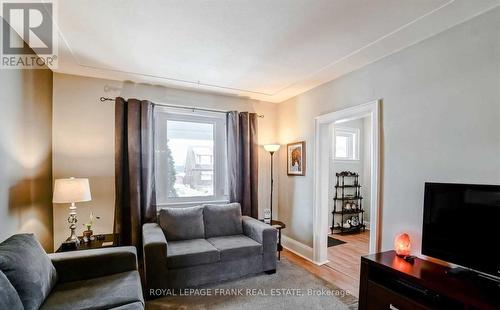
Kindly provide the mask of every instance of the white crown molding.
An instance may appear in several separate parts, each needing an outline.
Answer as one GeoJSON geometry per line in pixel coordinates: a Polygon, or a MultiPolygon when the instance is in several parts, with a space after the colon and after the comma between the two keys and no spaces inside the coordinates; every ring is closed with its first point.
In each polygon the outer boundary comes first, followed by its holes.
{"type": "Polygon", "coordinates": [[[156,84],[170,87],[203,91],[246,97],[253,99],[277,103],[285,101],[318,86],[377,61],[438,34],[457,25],[495,8],[500,4],[499,0],[480,1],[452,0],[418,17],[406,24],[353,51],[338,59],[333,60],[324,66],[310,73],[299,80],[273,92],[261,92],[256,90],[235,88],[223,85],[218,85],[196,81],[185,80],[172,77],[168,77],[88,65],[79,60],[62,32],[56,24],[56,28],[67,51],[60,52],[60,67],[63,63],[65,68],[54,70],[56,72],[95,77],[120,81],[130,80],[134,82],[156,84]],[[73,63],[67,59],[72,58],[73,63]]]}

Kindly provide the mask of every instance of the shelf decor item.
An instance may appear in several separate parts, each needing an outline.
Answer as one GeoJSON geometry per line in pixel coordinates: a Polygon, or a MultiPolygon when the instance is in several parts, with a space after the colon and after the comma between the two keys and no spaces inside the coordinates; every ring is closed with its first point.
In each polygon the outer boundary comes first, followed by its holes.
{"type": "Polygon", "coordinates": [[[87,178],[72,178],[60,179],[55,179],[53,198],[53,203],[70,203],[68,221],[70,225],[69,227],[71,234],[65,242],[74,243],[79,246],[79,240],[75,232],[77,220],[76,215],[76,202],[83,202],[91,200],[91,195],[89,181],[87,178]]]}
{"type": "Polygon", "coordinates": [[[86,227],[86,229],[83,233],[83,240],[84,242],[88,242],[93,240],[95,239],[93,235],[92,226],[96,220],[100,219],[100,217],[99,216],[95,216],[93,212],[90,212],[89,221],[82,226],[86,227]]]}
{"type": "Polygon", "coordinates": [[[351,220],[348,219],[342,226],[344,228],[348,229],[352,226],[351,224],[351,220]]]}
{"type": "Polygon", "coordinates": [[[344,171],[340,173],[336,173],[336,182],[334,194],[334,205],[331,230],[332,234],[335,232],[342,233],[355,233],[365,229],[365,226],[363,222],[363,215],[364,211],[362,207],[362,198],[360,193],[359,174],[348,171],[344,171]],[[340,217],[340,225],[337,223],[340,217]],[[348,226],[344,224],[349,223],[348,226]]]}

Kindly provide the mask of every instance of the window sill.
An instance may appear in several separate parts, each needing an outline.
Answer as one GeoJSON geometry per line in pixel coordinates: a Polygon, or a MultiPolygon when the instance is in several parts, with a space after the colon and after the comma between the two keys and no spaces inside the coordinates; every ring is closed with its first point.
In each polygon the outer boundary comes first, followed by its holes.
{"type": "Polygon", "coordinates": [[[229,203],[229,200],[211,200],[207,201],[203,201],[183,202],[161,203],[156,205],[157,209],[160,209],[166,207],[183,207],[196,206],[206,204],[225,204],[229,203]]]}
{"type": "Polygon", "coordinates": [[[358,162],[361,160],[359,159],[335,159],[332,161],[336,162],[340,162],[343,163],[341,162],[348,163],[358,162]]]}

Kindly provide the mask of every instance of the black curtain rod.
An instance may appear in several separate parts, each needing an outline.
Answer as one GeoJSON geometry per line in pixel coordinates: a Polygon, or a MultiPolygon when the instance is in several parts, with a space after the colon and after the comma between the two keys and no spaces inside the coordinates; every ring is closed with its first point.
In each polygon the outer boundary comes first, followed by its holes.
{"type": "MultiPolygon", "coordinates": [[[[185,109],[195,111],[218,112],[216,113],[227,113],[230,111],[226,111],[211,109],[193,107],[181,106],[171,105],[160,103],[152,103],[155,105],[167,107],[185,109]]],[[[114,102],[115,100],[114,98],[102,97],[100,97],[100,101],[103,102],[109,101],[114,102]]],[[[260,118],[264,118],[264,115],[256,115],[260,118]]]]}

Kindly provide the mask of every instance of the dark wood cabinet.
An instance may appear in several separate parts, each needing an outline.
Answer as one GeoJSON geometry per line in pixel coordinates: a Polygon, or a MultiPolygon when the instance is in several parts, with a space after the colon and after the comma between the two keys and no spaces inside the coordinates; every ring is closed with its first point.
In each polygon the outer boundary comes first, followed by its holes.
{"type": "Polygon", "coordinates": [[[429,308],[388,288],[375,282],[369,280],[368,283],[366,304],[369,305],[368,309],[389,309],[393,310],[398,309],[409,309],[420,310],[429,309],[429,308]]]}
{"type": "Polygon", "coordinates": [[[360,289],[359,296],[359,309],[388,309],[392,310],[415,309],[500,309],[500,288],[498,283],[475,276],[460,276],[449,274],[450,268],[425,260],[417,258],[411,263],[397,256],[394,251],[390,251],[361,257],[361,264],[360,289]]]}

